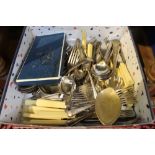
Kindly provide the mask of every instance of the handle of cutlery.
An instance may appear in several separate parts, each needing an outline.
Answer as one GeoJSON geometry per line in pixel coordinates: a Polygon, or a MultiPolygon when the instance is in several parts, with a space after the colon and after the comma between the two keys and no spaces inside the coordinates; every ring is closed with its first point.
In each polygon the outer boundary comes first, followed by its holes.
{"type": "Polygon", "coordinates": [[[79,113],[92,107],[92,104],[88,104],[90,105],[86,105],[86,106],[75,109],[73,109],[69,111],[68,112],[68,116],[70,117],[75,115],[79,113]]]}
{"type": "Polygon", "coordinates": [[[87,50],[88,48],[87,53],[88,58],[91,58],[92,59],[93,50],[93,46],[90,42],[88,45],[88,46],[87,50]]]}
{"type": "Polygon", "coordinates": [[[97,91],[96,91],[94,83],[91,75],[89,71],[88,72],[87,70],[88,74],[91,84],[93,91],[94,97],[96,100],[97,95],[97,91]]]}
{"type": "Polygon", "coordinates": [[[82,47],[83,47],[86,54],[87,56],[86,45],[87,44],[86,37],[86,32],[84,31],[82,31],[82,47]]]}

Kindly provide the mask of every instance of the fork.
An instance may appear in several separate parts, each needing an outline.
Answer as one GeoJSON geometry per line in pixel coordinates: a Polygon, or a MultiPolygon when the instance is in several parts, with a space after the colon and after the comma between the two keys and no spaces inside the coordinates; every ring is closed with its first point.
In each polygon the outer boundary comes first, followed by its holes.
{"type": "Polygon", "coordinates": [[[71,51],[70,54],[68,61],[68,65],[72,67],[78,63],[79,61],[85,57],[83,49],[81,46],[81,41],[78,39],[77,39],[74,46],[71,51]]]}

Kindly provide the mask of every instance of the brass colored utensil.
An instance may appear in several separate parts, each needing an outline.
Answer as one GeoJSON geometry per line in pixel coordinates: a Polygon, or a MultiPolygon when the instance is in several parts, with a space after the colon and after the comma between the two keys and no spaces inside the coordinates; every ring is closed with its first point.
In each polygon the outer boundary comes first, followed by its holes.
{"type": "Polygon", "coordinates": [[[80,92],[88,99],[94,99],[93,94],[92,88],[90,84],[84,84],[80,86],[79,87],[79,92],[80,92]]]}
{"type": "Polygon", "coordinates": [[[44,96],[40,98],[42,98],[50,100],[62,101],[64,97],[64,95],[62,94],[57,93],[55,94],[46,95],[44,96]]]}
{"type": "Polygon", "coordinates": [[[128,107],[132,107],[135,103],[136,105],[137,100],[136,97],[136,93],[133,86],[131,87],[129,87],[116,90],[116,94],[120,97],[121,103],[123,105],[127,105],[128,107]]]}
{"type": "Polygon", "coordinates": [[[86,31],[82,31],[82,46],[87,56],[87,49],[86,51],[87,46],[86,48],[87,44],[87,36],[86,31]]]}
{"type": "Polygon", "coordinates": [[[84,119],[88,118],[92,116],[94,111],[94,107],[91,107],[93,108],[83,113],[82,114],[82,115],[77,117],[74,119],[68,121],[68,125],[73,126],[74,126],[79,123],[83,120],[86,120],[84,119]]]}
{"type": "Polygon", "coordinates": [[[104,62],[106,61],[101,61],[100,63],[93,65],[93,67],[92,74],[97,78],[100,80],[105,80],[109,78],[110,78],[111,74],[111,70],[109,66],[104,62]]]}
{"type": "Polygon", "coordinates": [[[105,56],[104,54],[104,59],[107,64],[110,62],[111,57],[113,53],[112,46],[113,46],[111,41],[109,42],[107,42],[106,45],[107,46],[105,56]]]}
{"type": "Polygon", "coordinates": [[[87,53],[87,57],[91,59],[92,59],[93,53],[93,46],[90,42],[88,45],[87,53]]]}
{"type": "Polygon", "coordinates": [[[97,91],[96,91],[94,83],[91,75],[89,71],[88,70],[88,75],[90,79],[90,81],[92,88],[94,97],[96,100],[97,95],[97,91]]]}
{"type": "Polygon", "coordinates": [[[84,59],[80,62],[79,62],[71,68],[70,68],[66,74],[67,75],[73,74],[71,73],[73,72],[77,69],[82,66],[86,66],[85,68],[86,68],[85,70],[87,70],[87,68],[88,65],[89,67],[92,62],[93,62],[92,59],[84,58],[86,59],[84,59]]]}
{"type": "Polygon", "coordinates": [[[103,54],[102,56],[101,44],[99,44],[95,52],[96,52],[95,57],[95,63],[98,63],[104,59],[103,54]]]}
{"type": "Polygon", "coordinates": [[[86,58],[86,53],[84,53],[84,49],[82,48],[81,41],[78,39],[77,39],[73,48],[72,47],[72,51],[70,53],[68,61],[68,66],[71,67],[72,67],[80,62],[85,58],[86,58]]]}
{"type": "Polygon", "coordinates": [[[72,78],[68,76],[64,76],[63,78],[62,76],[60,83],[59,88],[60,86],[60,91],[66,95],[70,95],[76,88],[76,84],[72,78]]]}
{"type": "Polygon", "coordinates": [[[136,114],[134,110],[133,109],[131,110],[121,110],[120,118],[132,118],[136,117],[136,114]]]}
{"type": "Polygon", "coordinates": [[[79,61],[80,54],[79,49],[80,47],[81,49],[81,41],[78,39],[77,39],[73,48],[72,47],[72,52],[71,50],[70,55],[68,60],[68,64],[69,66],[73,66],[77,64],[79,61]]]}
{"type": "Polygon", "coordinates": [[[121,63],[120,64],[118,68],[118,76],[121,77],[124,83],[124,87],[127,88],[125,87],[133,86],[134,85],[134,81],[129,71],[128,70],[127,66],[125,65],[127,64],[121,63]]]}
{"type": "Polygon", "coordinates": [[[93,107],[95,105],[89,104],[86,105],[79,108],[72,109],[68,111],[67,112],[69,117],[71,117],[80,113],[84,111],[93,107]]]}
{"type": "Polygon", "coordinates": [[[118,76],[114,76],[114,77],[109,79],[105,81],[107,87],[113,87],[115,90],[120,89],[124,86],[124,83],[122,78],[118,76]]]}
{"type": "Polygon", "coordinates": [[[86,98],[84,94],[82,92],[78,91],[77,92],[75,91],[72,96],[71,101],[71,109],[74,108],[81,107],[89,104],[93,104],[94,102],[94,97],[93,99],[91,98],[86,98]]]}
{"type": "Polygon", "coordinates": [[[117,65],[117,62],[118,56],[121,50],[121,45],[119,40],[113,40],[111,41],[112,45],[112,52],[113,50],[112,54],[113,58],[112,56],[112,66],[113,64],[111,76],[108,82],[108,86],[111,87],[113,87],[115,89],[121,88],[123,81],[122,82],[122,77],[119,77],[117,74],[117,67],[116,69],[117,65]]]}
{"type": "Polygon", "coordinates": [[[118,56],[121,50],[121,44],[119,40],[112,40],[112,44],[113,56],[113,69],[114,75],[116,73],[116,69],[118,56]]]}
{"type": "Polygon", "coordinates": [[[119,40],[112,40],[112,44],[113,56],[113,61],[112,59],[113,65],[111,77],[109,80],[109,86],[112,87],[116,89],[118,86],[119,80],[121,80],[117,75],[117,70],[116,69],[117,65],[117,61],[119,53],[121,49],[121,45],[119,40]]]}
{"type": "Polygon", "coordinates": [[[141,122],[140,118],[136,117],[134,118],[132,118],[128,120],[122,121],[118,120],[116,123],[116,125],[127,125],[125,126],[130,125],[131,125],[135,124],[139,122],[141,122]]]}
{"type": "Polygon", "coordinates": [[[92,44],[93,48],[93,52],[92,59],[93,59],[95,63],[101,61],[102,58],[99,52],[100,52],[101,46],[101,42],[97,40],[94,38],[89,42],[92,44]]]}
{"type": "Polygon", "coordinates": [[[116,122],[116,121],[119,117],[121,112],[121,105],[119,96],[117,95],[114,89],[109,87],[110,88],[107,88],[101,91],[97,96],[95,104],[95,108],[96,114],[98,118],[103,125],[111,125],[116,122]]]}
{"type": "Polygon", "coordinates": [[[73,78],[77,81],[78,81],[84,78],[86,74],[86,72],[81,69],[75,69],[72,75],[73,75],[73,78]]]}

